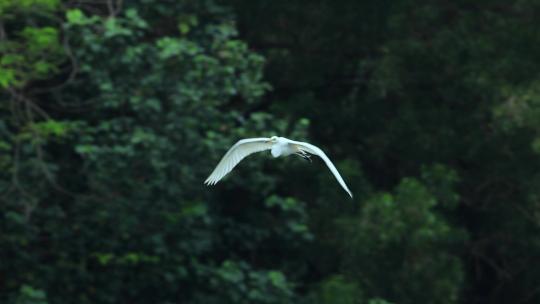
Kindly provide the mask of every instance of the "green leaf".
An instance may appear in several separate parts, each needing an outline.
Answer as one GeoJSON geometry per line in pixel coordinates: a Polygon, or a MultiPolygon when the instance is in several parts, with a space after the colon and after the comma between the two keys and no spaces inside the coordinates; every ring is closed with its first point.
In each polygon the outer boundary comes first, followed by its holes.
{"type": "Polygon", "coordinates": [[[271,284],[278,288],[283,288],[283,289],[287,288],[287,282],[284,275],[279,271],[269,271],[268,274],[271,284]]]}
{"type": "Polygon", "coordinates": [[[86,17],[82,11],[78,9],[71,9],[66,11],[66,18],[69,23],[83,25],[81,24],[85,24],[86,17]]]}
{"type": "Polygon", "coordinates": [[[11,86],[15,86],[19,84],[19,83],[16,79],[15,75],[15,71],[13,69],[9,69],[5,68],[7,69],[1,69],[0,72],[0,86],[3,88],[7,88],[11,86]]]}

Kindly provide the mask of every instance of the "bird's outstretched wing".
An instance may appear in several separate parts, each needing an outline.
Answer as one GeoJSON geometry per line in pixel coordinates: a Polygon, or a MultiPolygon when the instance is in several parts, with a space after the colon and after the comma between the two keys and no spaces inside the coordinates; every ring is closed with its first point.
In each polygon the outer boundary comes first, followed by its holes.
{"type": "Polygon", "coordinates": [[[244,158],[253,153],[271,149],[272,147],[272,142],[270,142],[270,138],[250,138],[238,141],[237,143],[230,148],[204,183],[208,185],[213,185],[215,184],[228,173],[244,158]]]}
{"type": "Polygon", "coordinates": [[[339,183],[350,196],[353,197],[352,193],[349,189],[341,176],[336,168],[327,156],[321,149],[314,145],[304,142],[295,141],[291,141],[293,145],[295,145],[299,150],[307,152],[318,156],[324,161],[339,183]]]}

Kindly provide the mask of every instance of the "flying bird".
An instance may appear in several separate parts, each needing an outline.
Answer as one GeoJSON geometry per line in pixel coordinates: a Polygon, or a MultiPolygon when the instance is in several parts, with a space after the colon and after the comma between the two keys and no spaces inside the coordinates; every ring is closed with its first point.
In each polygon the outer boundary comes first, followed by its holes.
{"type": "Polygon", "coordinates": [[[348,194],[353,197],[351,192],[345,183],[335,166],[321,149],[311,144],[304,142],[295,141],[282,137],[273,136],[269,138],[250,138],[240,140],[228,150],[216,167],[204,183],[208,185],[214,185],[222,179],[227,174],[242,160],[249,155],[258,152],[269,150],[274,158],[295,154],[310,161],[311,154],[319,156],[324,161],[339,183],[348,194]]]}

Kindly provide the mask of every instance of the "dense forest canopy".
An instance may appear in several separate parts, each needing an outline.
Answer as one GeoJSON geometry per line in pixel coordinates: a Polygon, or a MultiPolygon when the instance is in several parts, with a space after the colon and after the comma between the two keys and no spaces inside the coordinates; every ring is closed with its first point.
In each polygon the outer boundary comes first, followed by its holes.
{"type": "Polygon", "coordinates": [[[316,303],[321,304],[476,303],[539,303],[540,291],[540,2],[531,0],[431,1],[362,1],[136,0],[0,0],[0,303],[52,303],[316,303]],[[264,154],[250,156],[214,188],[202,183],[228,148],[242,137],[283,136],[316,144],[331,157],[355,195],[351,201],[319,159],[310,164],[294,156],[276,160],[264,154]]]}

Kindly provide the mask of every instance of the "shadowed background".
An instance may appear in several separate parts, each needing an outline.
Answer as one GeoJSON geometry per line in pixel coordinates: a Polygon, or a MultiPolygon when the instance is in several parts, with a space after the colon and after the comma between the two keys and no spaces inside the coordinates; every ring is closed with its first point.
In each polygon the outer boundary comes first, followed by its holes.
{"type": "Polygon", "coordinates": [[[540,4],[536,1],[404,1],[275,1],[39,0],[0,0],[0,302],[17,304],[76,303],[317,303],[321,304],[458,303],[538,303],[540,299],[540,73],[540,4]],[[214,188],[202,184],[226,150],[240,138],[274,135],[310,142],[322,148],[334,162],[356,197],[351,201],[319,158],[310,163],[296,157],[273,160],[268,153],[250,156],[214,188]]]}

